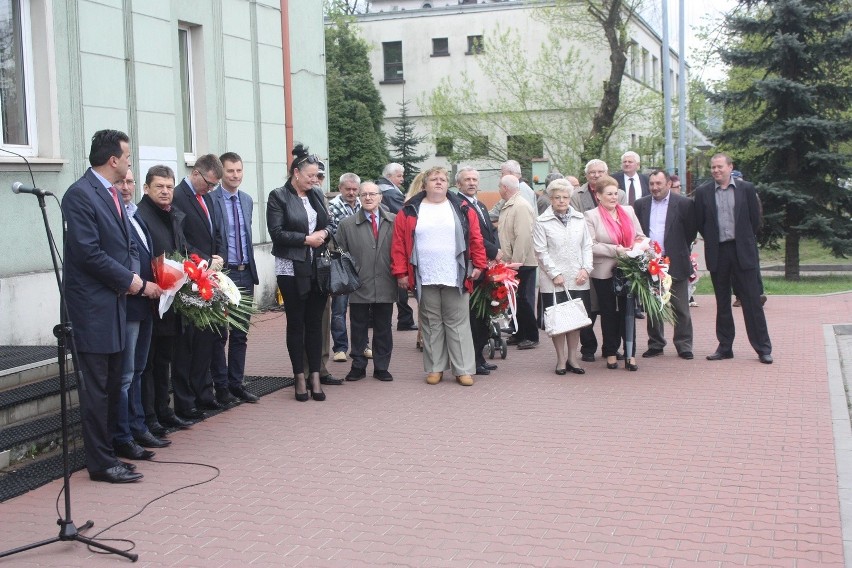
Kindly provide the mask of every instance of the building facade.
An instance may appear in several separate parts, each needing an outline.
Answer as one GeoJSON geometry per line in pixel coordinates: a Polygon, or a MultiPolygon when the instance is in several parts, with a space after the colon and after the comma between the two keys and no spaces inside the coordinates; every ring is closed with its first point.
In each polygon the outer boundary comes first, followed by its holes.
{"type": "MultiPolygon", "coordinates": [[[[61,199],[63,191],[86,170],[89,141],[95,131],[109,127],[124,131],[131,137],[132,161],[140,196],[146,171],[153,164],[167,164],[175,170],[178,181],[190,172],[197,155],[235,151],[244,158],[244,189],[255,200],[253,229],[262,281],[256,295],[260,304],[274,299],[274,271],[265,223],[266,194],[286,180],[288,126],[296,139],[305,139],[319,155],[327,155],[324,67],[309,77],[285,77],[285,59],[313,66],[322,59],[322,3],[275,0],[0,0],[0,116],[3,138],[0,148],[0,188],[8,188],[15,180],[49,190],[61,199]],[[294,121],[285,113],[288,80],[293,108],[311,107],[311,121],[294,121]]],[[[59,320],[59,300],[40,210],[33,196],[15,195],[7,189],[0,191],[0,238],[5,256],[0,264],[0,345],[48,344],[53,341],[51,329],[59,320]]],[[[61,252],[62,242],[60,211],[57,202],[47,201],[50,224],[61,252]]]]}

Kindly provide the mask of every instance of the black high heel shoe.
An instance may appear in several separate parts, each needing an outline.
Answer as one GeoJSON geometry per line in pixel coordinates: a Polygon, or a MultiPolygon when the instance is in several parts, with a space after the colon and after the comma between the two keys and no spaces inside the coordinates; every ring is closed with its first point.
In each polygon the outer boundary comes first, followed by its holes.
{"type": "Polygon", "coordinates": [[[571,373],[581,375],[586,373],[585,369],[579,367],[575,367],[568,362],[566,362],[566,367],[567,365],[566,371],[571,372],[571,373]]]}
{"type": "Polygon", "coordinates": [[[638,365],[634,363],[629,363],[629,358],[625,358],[625,368],[629,371],[638,371],[638,365]]]}
{"type": "Polygon", "coordinates": [[[616,360],[614,363],[610,363],[607,361],[606,365],[607,369],[617,369],[619,366],[617,359],[616,360]]]}
{"type": "Polygon", "coordinates": [[[305,385],[306,392],[302,393],[298,393],[299,379],[300,375],[303,382],[305,381],[304,374],[294,376],[295,381],[294,386],[295,395],[295,399],[300,402],[304,402],[309,399],[309,395],[307,385],[305,385]]]}
{"type": "Polygon", "coordinates": [[[568,369],[557,369],[559,368],[555,369],[555,374],[558,375],[563,376],[561,375],[566,375],[568,371],[568,369]]]}
{"type": "Polygon", "coordinates": [[[326,395],[322,390],[319,375],[320,374],[316,373],[311,375],[311,385],[307,387],[310,394],[311,398],[316,401],[322,401],[326,400],[326,395]],[[316,375],[316,386],[314,386],[314,375],[316,375]],[[316,390],[319,389],[319,392],[316,390]]]}

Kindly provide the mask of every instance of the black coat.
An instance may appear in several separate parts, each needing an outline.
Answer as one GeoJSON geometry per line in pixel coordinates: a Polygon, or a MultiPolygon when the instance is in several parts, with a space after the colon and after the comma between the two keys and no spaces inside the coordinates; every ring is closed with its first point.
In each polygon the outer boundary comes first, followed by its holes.
{"type": "MultiPolygon", "coordinates": [[[[757,247],[757,238],[761,225],[761,211],[755,187],[749,182],[735,179],[735,205],[734,209],[735,221],[735,240],[738,263],[742,269],[759,269],[759,255],[757,247]]],[[[698,231],[703,235],[705,258],[708,271],[715,272],[718,265],[719,237],[718,214],[715,196],[715,182],[711,180],[697,188],[694,196],[698,231]]]]}
{"type": "MultiPolygon", "coordinates": [[[[144,240],[132,225],[130,233],[139,254],[139,276],[147,282],[154,282],[154,276],[151,262],[153,246],[150,233],[145,222],[139,215],[138,209],[134,215],[134,220],[141,228],[144,236],[144,240]]],[[[153,316],[153,301],[147,297],[129,295],[127,301],[127,321],[144,321],[153,316]]]]}
{"type": "Polygon", "coordinates": [[[189,252],[197,254],[209,262],[213,255],[227,255],[227,248],[222,254],[218,233],[219,229],[214,211],[212,199],[208,193],[202,197],[210,215],[210,221],[201,206],[198,202],[193,191],[183,179],[174,189],[173,207],[177,207],[185,216],[182,226],[184,235],[189,252]]]}
{"type": "MultiPolygon", "coordinates": [[[[637,173],[640,181],[641,191],[640,197],[644,197],[650,195],[649,176],[645,174],[637,173]]],[[[620,189],[627,193],[628,188],[625,184],[625,174],[623,171],[611,176],[615,178],[620,189]]]]}
{"type": "MultiPolygon", "coordinates": [[[[692,273],[692,265],[690,257],[690,248],[696,237],[697,233],[695,210],[695,204],[690,198],[670,192],[664,231],[664,240],[663,247],[671,262],[669,272],[673,279],[687,279],[692,273]]],[[[650,216],[653,197],[649,195],[636,200],[634,207],[634,211],[640,223],[644,234],[650,236],[650,216]]]]}
{"type": "MultiPolygon", "coordinates": [[[[483,242],[488,260],[495,260],[500,247],[498,233],[490,219],[487,209],[484,204],[477,201],[481,210],[478,212],[476,207],[471,207],[476,213],[479,220],[480,230],[483,238],[483,242]]],[[[469,199],[466,197],[459,193],[460,199],[469,199]]]]}

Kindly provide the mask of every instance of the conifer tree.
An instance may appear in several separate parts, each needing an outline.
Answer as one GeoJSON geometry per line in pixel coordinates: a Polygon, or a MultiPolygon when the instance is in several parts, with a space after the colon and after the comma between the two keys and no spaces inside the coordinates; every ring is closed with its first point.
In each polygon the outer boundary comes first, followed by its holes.
{"type": "Polygon", "coordinates": [[[401,164],[404,169],[404,187],[408,188],[414,178],[421,170],[417,165],[427,159],[427,154],[417,154],[417,147],[426,140],[426,135],[417,135],[414,121],[409,117],[408,110],[409,101],[404,98],[399,104],[400,112],[399,118],[394,121],[394,134],[389,140],[391,151],[391,161],[401,164]]]}

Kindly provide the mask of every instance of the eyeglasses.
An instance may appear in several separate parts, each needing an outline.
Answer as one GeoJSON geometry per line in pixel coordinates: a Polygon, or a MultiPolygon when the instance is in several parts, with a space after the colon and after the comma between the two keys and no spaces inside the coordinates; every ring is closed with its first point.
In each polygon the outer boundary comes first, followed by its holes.
{"type": "Polygon", "coordinates": [[[208,189],[212,189],[216,187],[218,184],[218,182],[214,183],[212,183],[206,179],[204,175],[202,174],[200,170],[195,170],[202,178],[205,183],[207,184],[208,188],[208,189]]]}
{"type": "Polygon", "coordinates": [[[133,180],[120,180],[114,183],[115,186],[126,185],[130,186],[131,185],[135,185],[137,181],[133,180]]]}
{"type": "Polygon", "coordinates": [[[370,192],[368,193],[363,193],[359,194],[359,197],[364,198],[374,198],[378,197],[381,193],[374,192],[370,192]]]}

